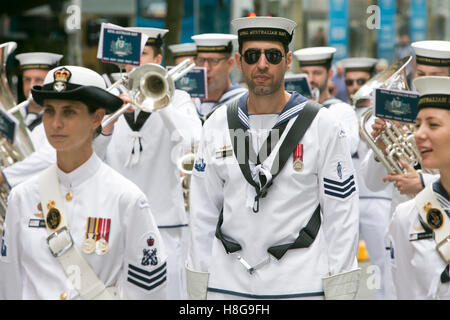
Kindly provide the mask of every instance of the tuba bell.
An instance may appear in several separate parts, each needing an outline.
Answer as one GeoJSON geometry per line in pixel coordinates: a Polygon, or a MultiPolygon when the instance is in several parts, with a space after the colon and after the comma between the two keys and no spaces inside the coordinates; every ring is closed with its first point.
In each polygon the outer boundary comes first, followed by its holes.
{"type": "MultiPolygon", "coordinates": [[[[414,136],[414,127],[410,124],[403,123],[399,126],[387,120],[386,128],[374,139],[371,134],[366,131],[366,123],[373,113],[373,109],[370,108],[362,114],[360,120],[360,134],[363,139],[372,150],[377,158],[385,167],[389,173],[398,174],[404,173],[404,167],[399,163],[399,159],[406,161],[412,168],[420,162],[420,154],[415,143],[414,136]]],[[[355,93],[353,99],[355,106],[359,100],[370,99],[374,89],[379,88],[402,90],[409,90],[406,78],[406,68],[413,58],[408,56],[390,65],[386,70],[376,75],[355,93]]]]}
{"type": "MultiPolygon", "coordinates": [[[[25,124],[19,111],[15,110],[12,114],[19,120],[19,127],[16,133],[14,144],[11,144],[5,137],[0,137],[0,169],[3,169],[23,159],[34,151],[34,147],[30,138],[25,124]]],[[[16,106],[16,103],[9,87],[6,75],[6,64],[9,54],[14,51],[17,46],[16,42],[9,42],[0,44],[0,104],[3,109],[8,112],[16,106]]],[[[0,230],[2,229],[3,221],[6,213],[7,205],[7,200],[10,190],[6,184],[2,184],[0,187],[0,230]]]]}

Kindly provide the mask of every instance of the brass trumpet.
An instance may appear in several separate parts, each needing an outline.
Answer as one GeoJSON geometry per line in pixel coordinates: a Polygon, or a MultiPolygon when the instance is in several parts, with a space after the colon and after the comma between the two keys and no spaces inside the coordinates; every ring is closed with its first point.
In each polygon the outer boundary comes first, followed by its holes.
{"type": "MultiPolygon", "coordinates": [[[[401,165],[398,160],[402,159],[413,167],[420,162],[420,154],[415,143],[414,136],[414,130],[412,126],[407,124],[403,124],[399,127],[388,121],[385,129],[374,139],[371,134],[366,131],[366,123],[373,113],[373,109],[370,108],[363,113],[360,119],[360,134],[363,139],[373,151],[378,160],[385,166],[389,173],[402,174],[404,169],[401,165]],[[379,147],[380,140],[385,146],[384,150],[379,147]]],[[[355,93],[353,102],[356,104],[359,100],[366,99],[371,99],[373,90],[377,88],[381,88],[401,90],[409,90],[406,78],[406,68],[413,58],[410,56],[402,59],[389,66],[388,68],[371,79],[355,93]]]]}
{"type": "Polygon", "coordinates": [[[185,60],[169,71],[157,64],[149,63],[136,68],[109,87],[108,92],[120,86],[124,86],[128,91],[132,102],[124,105],[112,115],[103,121],[101,125],[105,127],[126,111],[131,106],[135,107],[147,112],[157,111],[167,106],[170,102],[174,94],[175,88],[174,82],[183,76],[193,68],[195,67],[195,63],[191,63],[189,60],[185,60]]]}

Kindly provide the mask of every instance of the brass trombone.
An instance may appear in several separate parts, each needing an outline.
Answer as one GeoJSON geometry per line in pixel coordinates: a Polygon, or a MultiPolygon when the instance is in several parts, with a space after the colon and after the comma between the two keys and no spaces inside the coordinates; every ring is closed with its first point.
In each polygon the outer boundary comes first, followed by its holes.
{"type": "Polygon", "coordinates": [[[175,87],[174,82],[183,76],[193,68],[195,67],[195,63],[191,63],[189,60],[185,60],[169,71],[157,64],[149,63],[134,69],[129,73],[121,78],[108,88],[108,92],[120,86],[127,88],[132,103],[128,103],[123,106],[112,115],[103,121],[101,125],[105,127],[126,111],[131,106],[147,112],[157,111],[167,106],[173,98],[175,87]]]}

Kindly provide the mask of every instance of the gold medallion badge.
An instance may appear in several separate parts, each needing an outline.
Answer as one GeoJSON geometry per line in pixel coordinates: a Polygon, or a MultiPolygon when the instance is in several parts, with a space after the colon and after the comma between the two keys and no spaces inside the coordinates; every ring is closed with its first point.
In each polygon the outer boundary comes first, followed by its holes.
{"type": "Polygon", "coordinates": [[[47,226],[52,230],[53,230],[57,229],[61,222],[61,215],[60,211],[56,208],[55,207],[51,207],[47,214],[46,219],[47,226]]]}

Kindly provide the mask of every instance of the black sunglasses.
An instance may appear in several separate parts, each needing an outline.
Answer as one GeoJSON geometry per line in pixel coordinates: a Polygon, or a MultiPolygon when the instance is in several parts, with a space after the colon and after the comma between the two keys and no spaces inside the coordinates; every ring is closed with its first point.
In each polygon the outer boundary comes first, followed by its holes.
{"type": "Polygon", "coordinates": [[[279,64],[284,56],[280,50],[276,49],[269,49],[265,50],[255,49],[249,49],[245,51],[243,55],[244,59],[247,64],[254,64],[258,62],[260,58],[261,54],[263,51],[266,58],[269,63],[274,65],[279,64]]]}
{"type": "Polygon", "coordinates": [[[367,81],[367,80],[363,78],[360,78],[355,80],[353,79],[349,79],[345,80],[345,84],[348,86],[354,85],[353,84],[356,80],[357,85],[361,86],[365,84],[367,81]]]}

